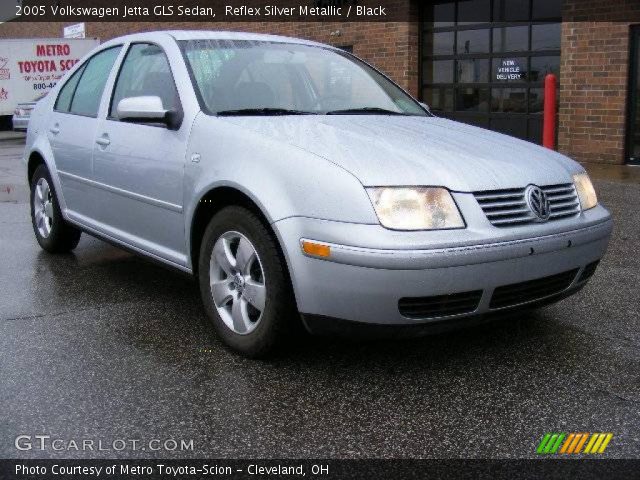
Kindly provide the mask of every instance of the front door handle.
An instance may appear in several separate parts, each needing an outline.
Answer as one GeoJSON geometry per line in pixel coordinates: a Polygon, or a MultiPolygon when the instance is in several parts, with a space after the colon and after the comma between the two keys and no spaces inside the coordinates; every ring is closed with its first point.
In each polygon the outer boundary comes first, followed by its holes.
{"type": "Polygon", "coordinates": [[[56,123],[56,124],[49,129],[49,130],[52,134],[57,135],[60,131],[59,126],[60,125],[56,123]]]}
{"type": "Polygon", "coordinates": [[[104,147],[108,146],[110,144],[110,140],[107,134],[103,134],[103,136],[102,136],[97,139],[96,138],[96,143],[104,147]]]}

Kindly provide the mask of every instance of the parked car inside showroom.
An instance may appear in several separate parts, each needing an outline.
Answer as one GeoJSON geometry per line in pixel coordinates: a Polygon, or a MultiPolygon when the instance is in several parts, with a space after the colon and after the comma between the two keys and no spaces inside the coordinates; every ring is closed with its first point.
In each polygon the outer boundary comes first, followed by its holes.
{"type": "Polygon", "coordinates": [[[379,71],[351,54],[330,46],[293,38],[228,32],[167,31],[130,35],[105,42],[82,61],[35,108],[29,126],[24,160],[31,189],[31,212],[36,240],[48,252],[68,252],[76,247],[83,231],[193,275],[198,279],[204,306],[219,336],[229,347],[254,358],[272,352],[300,322],[312,333],[365,325],[418,327],[558,300],[579,290],[590,279],[606,249],[612,227],[611,215],[600,205],[586,171],[578,163],[558,153],[512,137],[436,117],[379,71]]]}

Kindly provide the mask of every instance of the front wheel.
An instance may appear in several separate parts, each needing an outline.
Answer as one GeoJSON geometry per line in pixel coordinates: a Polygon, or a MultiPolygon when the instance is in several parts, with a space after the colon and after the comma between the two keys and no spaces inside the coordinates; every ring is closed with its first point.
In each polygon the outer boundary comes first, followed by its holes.
{"type": "Polygon", "coordinates": [[[286,339],[297,316],[294,300],[286,267],[273,237],[258,217],[246,208],[234,206],[224,208],[213,217],[205,232],[199,258],[199,279],[204,306],[218,334],[228,346],[249,357],[259,357],[267,355],[286,339]]]}
{"type": "Polygon", "coordinates": [[[63,253],[71,251],[78,245],[81,235],[81,231],[70,225],[63,218],[60,206],[49,171],[45,165],[39,165],[35,171],[31,181],[31,213],[33,230],[39,245],[45,250],[52,253],[63,253]]]}

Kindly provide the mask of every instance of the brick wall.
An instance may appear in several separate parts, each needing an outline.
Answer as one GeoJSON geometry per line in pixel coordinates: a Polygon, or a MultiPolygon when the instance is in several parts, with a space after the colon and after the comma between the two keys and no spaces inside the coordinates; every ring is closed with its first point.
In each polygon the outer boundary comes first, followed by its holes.
{"type": "MultiPolygon", "coordinates": [[[[238,22],[231,23],[213,22],[187,23],[170,23],[87,22],[85,34],[89,37],[97,37],[104,41],[120,35],[144,31],[164,29],[194,29],[229,30],[276,34],[298,37],[338,46],[352,45],[354,53],[378,68],[411,93],[417,96],[418,88],[418,34],[417,7],[408,0],[395,0],[396,8],[406,9],[416,20],[411,22],[238,22]]],[[[65,23],[51,22],[49,23],[10,23],[0,24],[0,38],[23,38],[27,37],[54,38],[61,37],[65,23]]]]}
{"type": "Polygon", "coordinates": [[[560,106],[559,115],[559,150],[580,161],[616,164],[625,163],[625,136],[628,83],[630,26],[633,20],[640,21],[640,2],[636,0],[616,0],[605,3],[601,0],[564,0],[562,36],[560,106]]]}

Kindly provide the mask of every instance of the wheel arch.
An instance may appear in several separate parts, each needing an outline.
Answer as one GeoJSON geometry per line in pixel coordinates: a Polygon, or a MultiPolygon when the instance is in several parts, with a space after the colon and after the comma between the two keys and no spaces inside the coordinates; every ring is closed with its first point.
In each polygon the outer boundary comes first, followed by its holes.
{"type": "Polygon", "coordinates": [[[258,216],[274,239],[280,255],[287,266],[286,270],[290,280],[290,265],[280,237],[272,225],[272,220],[264,207],[253,195],[234,185],[218,185],[207,190],[196,203],[189,225],[189,255],[194,276],[198,273],[200,249],[204,233],[212,217],[219,211],[228,206],[242,206],[258,216]]]}
{"type": "Polygon", "coordinates": [[[34,174],[39,165],[44,165],[48,167],[44,157],[38,150],[33,150],[30,154],[28,158],[27,167],[27,179],[30,184],[34,174]]]}

